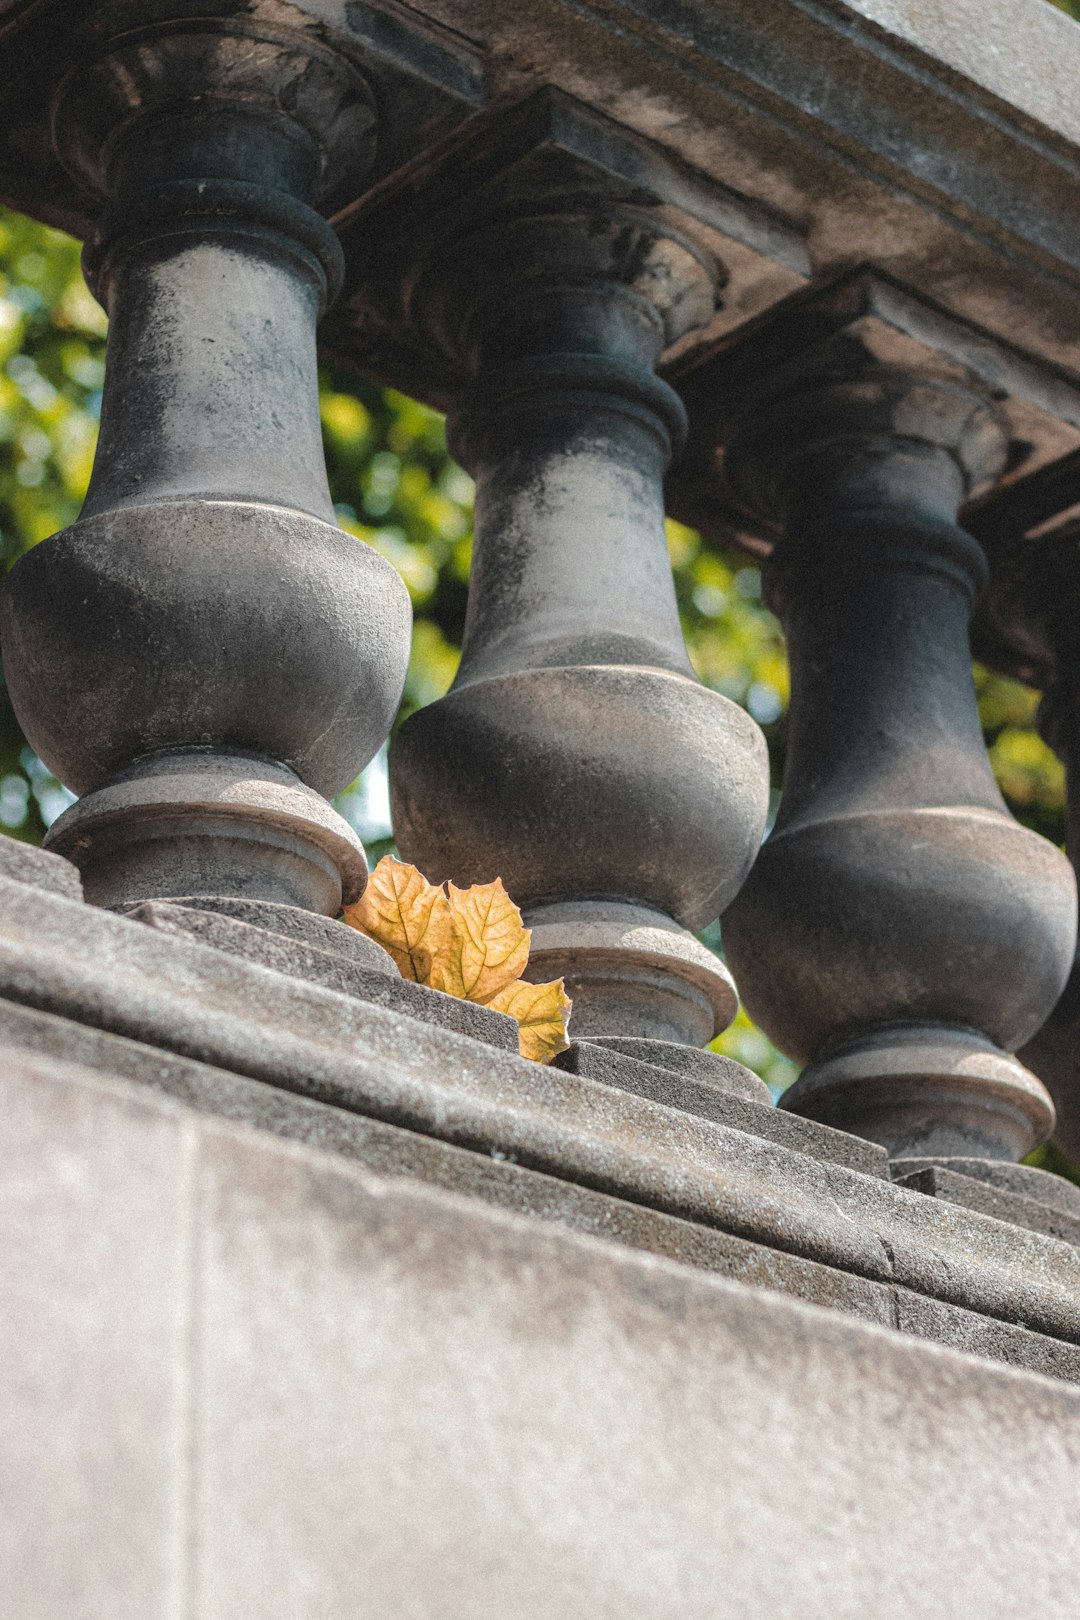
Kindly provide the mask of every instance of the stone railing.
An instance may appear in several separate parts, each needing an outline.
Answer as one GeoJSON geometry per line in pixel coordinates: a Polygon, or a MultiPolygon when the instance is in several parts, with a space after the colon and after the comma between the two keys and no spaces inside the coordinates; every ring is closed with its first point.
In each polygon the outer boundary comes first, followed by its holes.
{"type": "Polygon", "coordinates": [[[100,444],[83,515],[14,565],[0,600],[5,680],[30,743],[79,797],[39,849],[0,837],[0,1421],[10,1482],[0,1519],[3,1620],[176,1616],[713,1620],[1073,1620],[1080,1474],[1080,1188],[1019,1161],[1053,1130],[1080,1152],[1075,880],[1067,856],[1011,819],[992,777],[976,714],[969,648],[1044,690],[1045,734],[1067,761],[1077,827],[1080,366],[1080,28],[1039,0],[2,0],[0,170],[4,199],[85,239],[87,278],[111,316],[100,444]],[[572,1044],[548,1066],[523,1060],[511,1018],[400,977],[388,952],[336,919],[367,881],[361,842],[329,803],[388,736],[410,648],[408,601],[394,570],[335,524],[319,438],[316,346],[447,412],[451,450],[477,481],[476,534],[463,658],[451,691],[400,727],[389,751],[398,846],[433,878],[504,879],[533,927],[532,973],[569,981],[572,1044]],[[683,644],[662,527],[667,513],[756,558],[789,645],[793,691],[780,810],[766,842],[766,745],[750,717],[696,680],[683,644]],[[707,1050],[739,1000],[803,1071],[778,1108],[756,1074],[707,1050]],[[724,964],[697,937],[723,913],[724,964]]]}
{"type": "Polygon", "coordinates": [[[703,1050],[745,1001],[763,1030],[806,1067],[783,1107],[886,1148],[898,1180],[943,1169],[1039,1198],[1040,1175],[1013,1166],[1054,1129],[1050,1082],[1068,1122],[1075,1098],[1076,980],[1048,1025],[1075,956],[1077,890],[1068,860],[1006,813],[979,734],[968,651],[971,612],[987,658],[1047,685],[1047,734],[1068,758],[1077,724],[1072,675],[1080,408],[1080,139],[1065,93],[1080,34],[1036,0],[974,17],[970,59],[925,32],[904,6],[703,3],[579,5],[487,6],[476,0],[180,6],[161,0],[90,4],[6,7],[0,49],[12,86],[0,150],[11,201],[86,236],[86,275],[111,317],[100,447],[83,516],[14,567],[2,603],[5,677],[27,738],[79,799],[48,834],[100,907],[239,920],[322,951],[327,919],[363,889],[364,850],[325,800],[352,780],[389,733],[408,658],[408,601],[389,565],[336,529],[317,432],[316,320],[329,346],[371,374],[447,410],[452,451],[477,480],[476,541],[462,666],[450,693],[404,725],[390,752],[396,838],[432,879],[504,878],[534,932],[533,974],[565,976],[577,1006],[567,1069],[633,1090],[637,1064],[668,1078],[659,1100],[698,1095],[768,1102],[754,1075],[703,1050]],[[758,554],[790,647],[793,693],[787,778],[776,826],[761,850],[768,786],[764,739],[745,712],[696,681],[683,644],[662,531],[665,509],[758,554]],[[1019,85],[980,44],[1000,24],[1031,73],[1019,85]],[[694,937],[723,913],[728,968],[694,937]]]}

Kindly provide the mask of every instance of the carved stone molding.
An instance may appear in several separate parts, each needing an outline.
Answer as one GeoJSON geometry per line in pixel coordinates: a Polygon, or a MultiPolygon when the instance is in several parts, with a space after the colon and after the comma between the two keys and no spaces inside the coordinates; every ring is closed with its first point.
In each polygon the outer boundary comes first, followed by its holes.
{"type": "Polygon", "coordinates": [[[718,544],[734,544],[766,557],[783,532],[775,514],[741,502],[724,471],[726,446],[749,392],[758,389],[762,376],[800,375],[808,348],[829,343],[859,366],[868,363],[910,371],[964,388],[972,384],[994,403],[1008,438],[1007,458],[996,480],[964,495],[961,522],[990,550],[1007,514],[1039,500],[1039,492],[1056,487],[1065,469],[1080,456],[1080,384],[1074,376],[991,336],[987,331],[961,320],[869,266],[862,266],[828,283],[797,291],[704,356],[691,353],[676,360],[666,373],[686,406],[691,427],[686,451],[670,471],[667,483],[668,510],[718,544]]]}
{"type": "Polygon", "coordinates": [[[700,353],[804,285],[810,266],[801,234],[788,218],[772,208],[754,204],[710,176],[669,157],[661,146],[642,140],[593,109],[551,88],[540,88],[512,105],[496,105],[336,217],[346,265],[344,294],[323,331],[323,340],[334,352],[370,374],[445,411],[451,409],[471,378],[460,349],[432,340],[431,331],[413,319],[409,293],[427,237],[454,239],[468,235],[468,221],[528,200],[538,212],[557,211],[559,197],[600,200],[647,213],[723,269],[724,286],[706,319],[663,344],[660,368],[700,353]]]}

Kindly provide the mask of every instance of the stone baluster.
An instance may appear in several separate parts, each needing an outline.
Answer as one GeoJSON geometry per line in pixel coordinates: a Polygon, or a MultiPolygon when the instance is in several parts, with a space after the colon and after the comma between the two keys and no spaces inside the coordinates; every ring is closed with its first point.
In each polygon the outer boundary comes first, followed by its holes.
{"type": "Polygon", "coordinates": [[[106,204],[84,259],[89,282],[111,316],[100,443],[86,504],[76,524],[32,550],[12,571],[4,593],[2,626],[6,679],[26,736],[51,769],[82,797],[50,830],[48,845],[80,866],[88,899],[112,907],[154,896],[233,895],[334,914],[362,889],[367,869],[359,839],[323,798],[345,788],[386,736],[400,695],[409,648],[407,592],[386,562],[335,526],[319,435],[314,325],[340,276],[340,248],[315,205],[344,176],[361,181],[373,156],[374,106],[351,66],[305,37],[261,32],[249,18],[198,20],[124,36],[69,76],[56,97],[54,139],[59,159],[106,204]]]}
{"type": "Polygon", "coordinates": [[[699,250],[648,214],[622,204],[571,197],[530,213],[527,202],[474,226],[472,234],[439,243],[412,292],[413,317],[472,379],[449,420],[451,449],[476,480],[475,546],[462,662],[448,696],[409,719],[392,744],[390,783],[399,848],[431,877],[466,884],[501,876],[533,932],[532,977],[565,976],[575,1007],[570,1031],[660,1060],[707,1042],[734,1016],[738,999],[729,974],[693,934],[722,911],[744,880],[759,844],[767,806],[767,755],[759,730],[741,709],[697,682],[686,657],[665,541],[661,476],[685,428],[681,403],[653,369],[659,353],[712,315],[717,274],[699,250]]]}
{"type": "Polygon", "coordinates": [[[807,1065],[783,1106],[884,1144],[894,1160],[1016,1160],[1053,1128],[1053,1107],[1044,1086],[1011,1055],[1044,1020],[1068,974],[1076,923],[1075,883],[1063,855],[1009,817],[990,770],[979,727],[970,667],[967,619],[987,573],[982,550],[954,521],[960,501],[1002,467],[1006,438],[991,406],[958,384],[869,364],[821,370],[751,402],[728,445],[728,477],[745,506],[782,525],[782,537],[766,569],[767,594],[786,629],[793,674],[786,782],[777,823],[724,926],[728,952],[751,1014],[782,1050],[807,1065]]]}

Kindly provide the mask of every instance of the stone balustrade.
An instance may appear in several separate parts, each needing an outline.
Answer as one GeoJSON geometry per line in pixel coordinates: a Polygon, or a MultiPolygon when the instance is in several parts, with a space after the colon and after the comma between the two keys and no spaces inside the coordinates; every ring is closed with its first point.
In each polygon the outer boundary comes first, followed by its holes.
{"type": "Polygon", "coordinates": [[[3,1615],[241,1613],[253,1620],[503,1612],[531,1620],[586,1614],[1072,1620],[1080,1330],[1080,1191],[1019,1160],[1051,1132],[1080,1154],[1075,880],[1065,855],[1007,814],[980,734],[969,652],[1042,686],[1044,732],[1068,764],[1077,859],[1080,301],[1080,32],[1040,0],[829,0],[411,0],[0,0],[0,179],[5,199],[84,238],[87,278],[111,317],[100,443],[83,515],[12,569],[0,607],[5,679],[28,739],[79,798],[38,849],[0,838],[0,1224],[1,1423],[16,1462],[0,1571],[3,1615]],[[533,930],[532,975],[565,975],[575,1003],[569,1048],[546,1067],[522,1060],[511,1018],[401,978],[384,951],[334,919],[366,882],[362,843],[330,804],[391,732],[409,649],[408,598],[392,568],[336,526],[318,432],[318,348],[446,412],[452,452],[476,480],[475,542],[461,667],[449,693],[400,727],[390,749],[397,844],[434,880],[504,880],[533,930]],[[697,680],[684,647],[665,541],[667,514],[756,559],[787,638],[793,680],[783,790],[768,838],[766,743],[747,713],[697,680]],[[758,1023],[804,1070],[778,1109],[755,1074],[706,1050],[742,996],[758,1023]],[[721,913],[726,961],[697,937],[721,913]]]}
{"type": "Polygon", "coordinates": [[[462,662],[450,694],[405,722],[390,751],[394,823],[400,849],[433,878],[465,884],[502,876],[534,932],[530,975],[567,978],[577,1036],[629,1040],[656,1056],[657,1043],[703,1046],[731,1021],[738,1002],[728,971],[693,936],[731,900],[757,852],[769,799],[765,743],[749,715],[696,681],[682,641],[663,526],[663,474],[686,429],[681,400],[653,371],[660,354],[712,319],[724,274],[711,256],[655,213],[621,200],[600,183],[555,186],[538,197],[516,183],[491,185],[450,236],[433,233],[409,283],[412,317],[468,378],[449,420],[451,448],[477,480],[475,546],[462,662]]]}
{"type": "MultiPolygon", "coordinates": [[[[782,1106],[884,1144],[898,1175],[917,1175],[931,1162],[978,1176],[1023,1157],[1054,1129],[1054,1109],[1044,1083],[1012,1056],[1045,1020],[1067,975],[1076,926],[1074,886],[1059,851],[1007,815],[981,738],[970,668],[968,619],[988,584],[987,551],[957,520],[1005,490],[1049,477],[1077,408],[1057,377],[913,299],[909,293],[861,275],[783,306],[752,333],[679,383],[698,428],[673,504],[732,535],[763,556],[767,592],[785,627],[793,671],[786,776],[777,823],[725,925],[726,949],[751,1011],[780,1047],[807,1066],[782,1106]]],[[[1015,1169],[1012,1185],[1030,1189],[1033,1172],[1015,1169]]]]}
{"type": "Polygon", "coordinates": [[[352,779],[389,732],[407,660],[407,600],[391,569],[335,527],[317,429],[315,321],[346,280],[334,342],[367,340],[371,367],[448,409],[451,448],[477,480],[475,549],[461,669],[446,698],[410,718],[392,745],[391,775],[397,843],[431,877],[465,884],[501,875],[534,929],[532,975],[567,977],[577,1038],[762,1099],[752,1075],[699,1052],[734,1016],[740,979],[752,1012],[782,1049],[808,1065],[784,1106],[883,1143],[896,1163],[1017,1160],[1052,1130],[1053,1108],[1042,1082],[1009,1054],[1032,1037],[1060,992],[1076,935],[1074,882],[1057,852],[1007,817],[980,739],[968,666],[967,620],[985,585],[986,559],[956,515],[995,486],[1058,464],[1080,440],[1080,394],[1042,362],[873,275],[818,293],[798,225],[549,88],[461,124],[481,90],[465,51],[415,25],[393,43],[367,17],[349,36],[263,17],[184,19],[155,3],[119,26],[104,7],[84,18],[87,48],[52,85],[51,150],[89,209],[86,274],[112,317],[100,447],[82,518],[18,564],[4,593],[6,679],[28,738],[80,799],[50,830],[49,847],[76,861],[91,901],[121,908],[164,897],[285,927],[275,905],[332,916],[363,888],[360,840],[325,801],[352,779]],[[794,688],[787,778],[778,823],[755,866],[768,792],[764,740],[745,712],[697,682],[683,646],[663,534],[665,505],[768,556],[768,589],[788,633],[794,688]],[[727,908],[728,968],[694,937],[727,908]],[[412,160],[401,109],[420,106],[412,160]]]}

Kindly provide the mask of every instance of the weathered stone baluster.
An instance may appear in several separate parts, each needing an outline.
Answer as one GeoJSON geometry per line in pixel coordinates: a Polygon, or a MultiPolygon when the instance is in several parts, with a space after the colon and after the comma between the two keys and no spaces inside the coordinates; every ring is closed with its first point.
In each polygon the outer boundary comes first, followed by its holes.
{"type": "Polygon", "coordinates": [[[969,612],[986,576],[982,549],[954,522],[960,500],[1001,468],[1005,439],[991,407],[960,386],[882,367],[813,375],[749,406],[728,451],[729,476],[747,505],[783,521],[784,534],[767,568],[767,591],[788,632],[793,690],[786,783],[778,821],[724,927],[729,953],[751,1013],[782,1049],[808,1065],[784,1106],[884,1144],[893,1158],[1019,1159],[1050,1132],[1054,1111],[1043,1085],[1008,1053],[1033,1033],[1053,1004],[1069,969],[1076,918],[1075,886],[1064,856],[1008,816],[990,770],[976,713],[967,631],[969,612]]]}
{"type": "Polygon", "coordinates": [[[412,295],[415,315],[474,380],[449,422],[453,452],[476,478],[476,537],[463,659],[450,694],[406,722],[391,748],[391,777],[396,834],[402,851],[432,877],[468,883],[501,875],[533,930],[532,976],[565,975],[575,1004],[572,1029],[579,1036],[703,1044],[727,1024],[738,1006],[730,976],[692,933],[722,911],[743,880],[759,844],[768,798],[764,740],[746,713],[698,683],[686,659],[666,547],[661,480],[684,425],[679,399],[652,369],[662,350],[711,316],[715,269],[679,234],[634,207],[571,197],[530,213],[527,203],[440,245],[412,295]]]}
{"type": "Polygon", "coordinates": [[[27,737],[60,779],[84,796],[53,826],[47,843],[79,864],[89,899],[108,906],[160,895],[239,895],[333,914],[364,885],[362,845],[323,798],[345,787],[386,736],[400,694],[408,650],[408,597],[392,568],[335,526],[319,436],[314,324],[340,273],[337,239],[313,206],[344,175],[363,178],[373,150],[374,107],[365,85],[345,62],[299,35],[266,34],[246,19],[189,22],[125,36],[60,86],[53,137],[61,160],[108,203],[85,257],[88,278],[111,316],[100,444],[88,498],[78,523],[32,550],[11,572],[3,603],[4,670],[27,737]]]}

